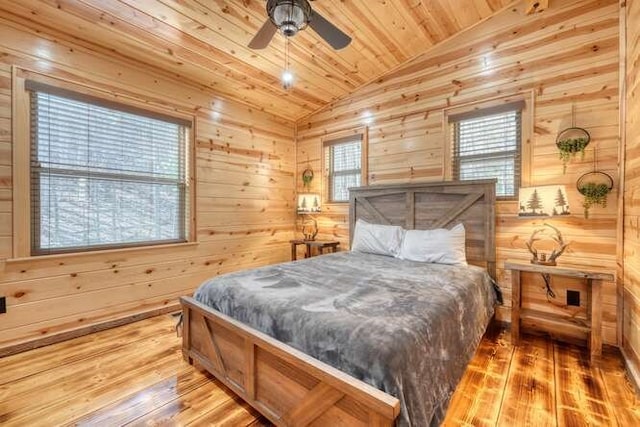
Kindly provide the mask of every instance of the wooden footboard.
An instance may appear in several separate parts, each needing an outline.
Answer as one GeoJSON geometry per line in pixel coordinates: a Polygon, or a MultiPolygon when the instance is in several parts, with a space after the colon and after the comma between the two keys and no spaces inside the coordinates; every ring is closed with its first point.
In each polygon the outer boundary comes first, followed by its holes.
{"type": "Polygon", "coordinates": [[[195,360],[276,425],[285,426],[388,426],[392,425],[400,410],[399,400],[379,390],[231,318],[188,297],[181,297],[183,311],[183,356],[190,364],[195,360]]]}

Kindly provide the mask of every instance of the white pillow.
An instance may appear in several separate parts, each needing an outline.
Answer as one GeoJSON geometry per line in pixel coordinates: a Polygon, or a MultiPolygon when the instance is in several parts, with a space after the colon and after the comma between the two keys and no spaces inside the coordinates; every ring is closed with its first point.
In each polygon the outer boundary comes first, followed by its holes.
{"type": "Polygon", "coordinates": [[[371,224],[359,218],[356,223],[351,248],[352,251],[369,253],[396,257],[399,253],[401,248],[404,231],[402,227],[398,226],[383,225],[371,224]]]}
{"type": "Polygon", "coordinates": [[[450,230],[444,229],[422,230],[407,230],[404,235],[399,258],[407,260],[444,264],[461,265],[467,265],[465,249],[465,230],[463,224],[458,224],[450,230]]]}

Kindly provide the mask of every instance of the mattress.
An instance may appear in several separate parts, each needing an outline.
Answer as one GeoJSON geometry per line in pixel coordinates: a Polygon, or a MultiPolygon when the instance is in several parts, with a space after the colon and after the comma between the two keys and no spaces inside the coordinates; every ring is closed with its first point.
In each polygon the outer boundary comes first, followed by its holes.
{"type": "Polygon", "coordinates": [[[195,299],[221,312],[346,373],[398,398],[401,404],[401,413],[396,424],[403,426],[439,425],[443,419],[451,396],[475,350],[494,312],[495,294],[490,277],[485,270],[474,266],[453,266],[406,261],[384,256],[352,252],[331,254],[224,275],[208,280],[196,290],[195,299]]]}

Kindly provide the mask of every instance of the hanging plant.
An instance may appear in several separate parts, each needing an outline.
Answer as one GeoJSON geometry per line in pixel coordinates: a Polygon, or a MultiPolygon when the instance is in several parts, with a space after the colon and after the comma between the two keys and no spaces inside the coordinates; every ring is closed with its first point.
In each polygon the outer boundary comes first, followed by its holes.
{"type": "Polygon", "coordinates": [[[303,183],[304,187],[308,189],[314,177],[314,175],[313,170],[309,167],[303,171],[302,176],[303,183]]]}
{"type": "Polygon", "coordinates": [[[603,172],[595,171],[584,175],[578,180],[577,187],[578,190],[584,197],[583,205],[584,209],[584,217],[589,218],[589,210],[592,206],[597,205],[605,208],[607,204],[607,197],[613,187],[613,179],[607,174],[603,172]]]}
{"type": "Polygon", "coordinates": [[[559,151],[559,156],[563,164],[563,174],[566,173],[566,168],[570,158],[574,156],[578,153],[581,153],[581,158],[584,159],[584,152],[590,141],[590,134],[583,128],[572,127],[562,131],[558,136],[556,141],[556,145],[559,151]]]}

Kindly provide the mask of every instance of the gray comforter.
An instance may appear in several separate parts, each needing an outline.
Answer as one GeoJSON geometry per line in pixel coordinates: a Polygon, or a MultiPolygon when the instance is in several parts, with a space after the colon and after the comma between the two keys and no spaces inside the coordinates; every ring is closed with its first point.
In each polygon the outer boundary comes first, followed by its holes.
{"type": "Polygon", "coordinates": [[[481,268],[453,266],[404,261],[390,257],[352,252],[342,252],[298,261],[238,272],[214,278],[201,285],[194,295],[197,300],[398,398],[402,404],[398,424],[416,426],[438,425],[442,421],[450,398],[477,346],[494,311],[495,295],[488,274],[481,268]]]}

